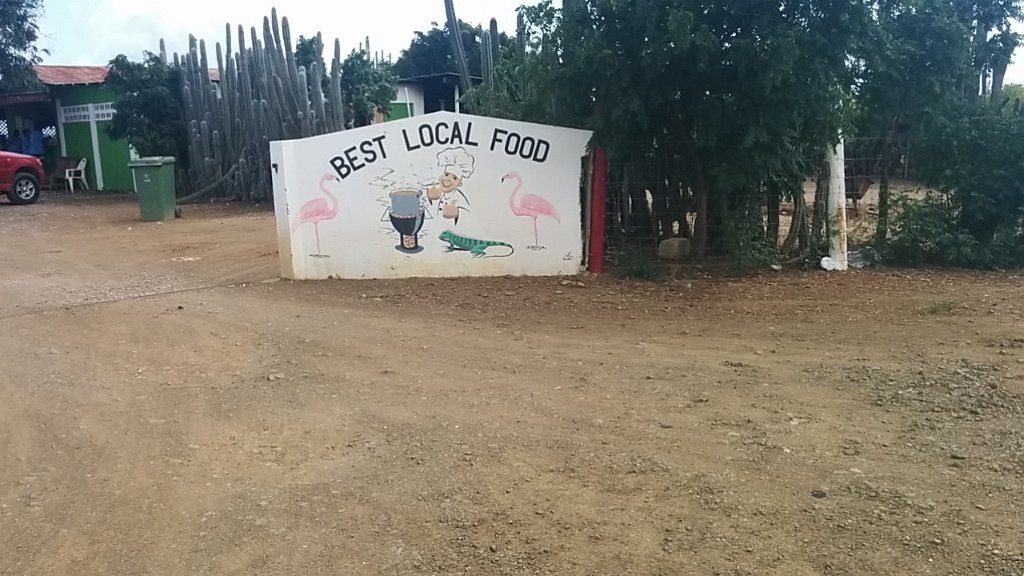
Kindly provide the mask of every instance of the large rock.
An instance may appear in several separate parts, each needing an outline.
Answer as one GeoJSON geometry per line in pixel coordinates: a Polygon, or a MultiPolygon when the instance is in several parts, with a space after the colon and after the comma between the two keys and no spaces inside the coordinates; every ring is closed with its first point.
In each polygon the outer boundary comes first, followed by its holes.
{"type": "Polygon", "coordinates": [[[659,244],[658,258],[662,260],[676,261],[685,259],[691,255],[691,245],[689,240],[685,238],[671,238],[663,241],[659,244]]]}

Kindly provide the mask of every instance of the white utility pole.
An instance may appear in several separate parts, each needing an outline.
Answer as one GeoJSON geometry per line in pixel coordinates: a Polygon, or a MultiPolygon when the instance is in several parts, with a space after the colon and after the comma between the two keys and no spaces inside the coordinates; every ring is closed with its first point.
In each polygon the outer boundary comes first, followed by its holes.
{"type": "Polygon", "coordinates": [[[835,271],[844,271],[848,269],[847,221],[846,208],[845,147],[844,142],[841,138],[836,147],[827,151],[826,157],[829,167],[829,196],[828,207],[831,212],[827,218],[829,234],[829,257],[823,260],[822,265],[826,270],[835,271]]]}

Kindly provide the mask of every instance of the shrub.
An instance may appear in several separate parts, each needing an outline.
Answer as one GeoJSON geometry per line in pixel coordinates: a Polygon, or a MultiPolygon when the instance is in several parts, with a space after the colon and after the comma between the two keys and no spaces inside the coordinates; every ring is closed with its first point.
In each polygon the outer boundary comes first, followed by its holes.
{"type": "Polygon", "coordinates": [[[630,243],[625,248],[622,254],[621,267],[621,275],[623,278],[636,280],[654,280],[659,279],[660,275],[650,249],[643,246],[637,243],[630,243]]]}
{"type": "Polygon", "coordinates": [[[895,202],[892,235],[887,248],[890,262],[908,266],[931,265],[981,269],[1016,267],[1024,264],[1024,240],[1017,231],[999,229],[986,241],[979,240],[960,224],[963,220],[960,209],[953,205],[944,197],[929,196],[923,199],[900,198],[895,202]]]}
{"type": "Polygon", "coordinates": [[[779,263],[781,259],[779,248],[767,239],[759,199],[751,195],[746,195],[740,201],[740,206],[733,210],[727,210],[722,220],[722,248],[736,270],[744,271],[765,268],[779,263]]]}

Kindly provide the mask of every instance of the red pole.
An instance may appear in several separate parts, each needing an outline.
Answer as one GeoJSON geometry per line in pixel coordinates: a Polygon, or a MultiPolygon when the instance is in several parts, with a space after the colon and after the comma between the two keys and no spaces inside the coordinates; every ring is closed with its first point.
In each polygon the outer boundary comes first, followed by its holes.
{"type": "Polygon", "coordinates": [[[591,197],[591,220],[589,246],[589,271],[594,274],[601,274],[603,270],[605,231],[608,163],[606,154],[603,149],[595,148],[593,157],[594,161],[591,197]]]}

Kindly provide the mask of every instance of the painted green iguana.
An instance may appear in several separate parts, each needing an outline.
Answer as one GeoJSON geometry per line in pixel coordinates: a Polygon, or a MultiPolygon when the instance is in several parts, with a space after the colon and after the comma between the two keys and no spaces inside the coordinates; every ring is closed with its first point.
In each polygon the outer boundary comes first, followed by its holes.
{"type": "Polygon", "coordinates": [[[458,235],[448,229],[440,233],[438,237],[441,241],[449,243],[446,252],[465,251],[472,253],[474,258],[489,257],[508,257],[514,254],[515,250],[513,246],[504,242],[481,240],[458,235]],[[508,254],[493,256],[488,255],[485,250],[490,247],[506,247],[511,250],[508,254]]]}

